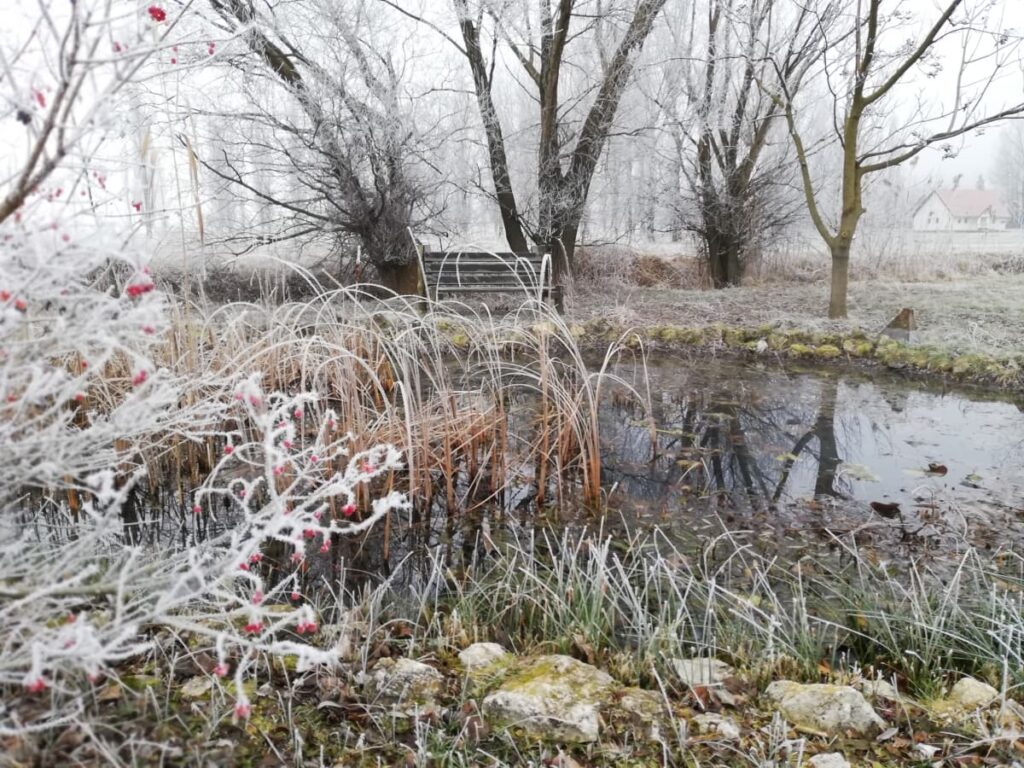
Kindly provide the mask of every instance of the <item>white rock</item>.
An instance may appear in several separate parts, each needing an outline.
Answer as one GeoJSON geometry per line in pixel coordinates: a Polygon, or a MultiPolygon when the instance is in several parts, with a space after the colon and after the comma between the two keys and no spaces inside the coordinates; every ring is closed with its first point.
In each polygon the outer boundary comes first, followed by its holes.
{"type": "Polygon", "coordinates": [[[964,677],[955,684],[946,700],[948,704],[957,709],[964,710],[972,710],[986,706],[995,700],[999,695],[998,690],[991,686],[972,677],[964,677]]]}
{"type": "Polygon", "coordinates": [[[181,686],[179,690],[180,694],[186,698],[195,699],[201,698],[211,690],[213,686],[212,678],[204,675],[192,677],[181,686]]]}
{"type": "Polygon", "coordinates": [[[871,707],[860,692],[849,686],[818,684],[806,685],[791,681],[776,681],[767,686],[766,695],[777,704],[780,712],[789,722],[799,727],[830,734],[840,734],[847,731],[862,733],[886,726],[884,722],[871,707]]]}
{"type": "Polygon", "coordinates": [[[482,712],[491,727],[516,727],[535,737],[557,741],[581,743],[592,742],[598,739],[601,719],[599,711],[615,684],[610,676],[594,667],[567,656],[552,655],[537,658],[507,679],[482,701],[482,712]]]}
{"type": "Polygon", "coordinates": [[[397,713],[411,715],[415,713],[435,712],[439,710],[436,698],[443,691],[444,679],[440,672],[426,664],[405,658],[394,659],[386,658],[377,662],[366,682],[366,689],[372,703],[392,706],[392,710],[397,713]]]}
{"type": "Polygon", "coordinates": [[[876,680],[863,680],[856,685],[864,695],[869,698],[882,698],[892,700],[899,700],[901,697],[892,684],[885,680],[880,679],[876,680]]]}
{"type": "Polygon", "coordinates": [[[472,644],[460,652],[458,656],[460,662],[466,670],[473,670],[488,666],[496,662],[507,658],[511,655],[499,644],[486,642],[472,644]]]}
{"type": "Polygon", "coordinates": [[[822,753],[814,756],[809,759],[808,764],[814,768],[850,768],[850,764],[842,753],[834,752],[829,753],[822,753]]]}
{"type": "Polygon", "coordinates": [[[712,658],[691,658],[687,659],[671,659],[671,665],[682,683],[691,687],[703,686],[703,687],[719,685],[725,680],[733,675],[733,669],[722,661],[712,658]]]}
{"type": "Polygon", "coordinates": [[[693,718],[693,723],[697,725],[701,734],[708,734],[727,741],[739,740],[741,736],[740,726],[733,720],[714,713],[702,713],[693,718]]]}

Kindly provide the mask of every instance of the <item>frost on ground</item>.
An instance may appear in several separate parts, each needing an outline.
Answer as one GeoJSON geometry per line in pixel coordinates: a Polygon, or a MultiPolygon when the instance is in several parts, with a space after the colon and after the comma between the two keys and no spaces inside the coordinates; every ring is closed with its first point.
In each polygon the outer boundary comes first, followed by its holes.
{"type": "Polygon", "coordinates": [[[948,282],[915,282],[867,281],[850,284],[848,320],[827,320],[828,286],[823,282],[760,285],[719,290],[642,288],[621,284],[579,289],[569,309],[573,319],[610,318],[628,325],[645,326],[659,324],[694,327],[716,324],[745,327],[770,326],[818,331],[852,331],[880,332],[902,308],[913,308],[916,318],[915,342],[956,351],[1001,355],[1024,353],[1024,274],[994,274],[948,282]]]}

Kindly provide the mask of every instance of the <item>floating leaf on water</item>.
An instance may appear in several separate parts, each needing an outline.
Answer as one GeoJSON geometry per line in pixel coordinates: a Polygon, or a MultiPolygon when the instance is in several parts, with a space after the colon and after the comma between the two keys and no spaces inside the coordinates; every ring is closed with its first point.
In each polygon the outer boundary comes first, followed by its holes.
{"type": "Polygon", "coordinates": [[[961,481],[961,485],[969,488],[980,489],[981,487],[980,483],[984,479],[978,473],[971,473],[961,481]]]}
{"type": "Polygon", "coordinates": [[[871,508],[877,513],[883,517],[890,519],[897,517],[900,513],[900,507],[899,503],[890,503],[874,501],[870,503],[871,508]]]}
{"type": "Polygon", "coordinates": [[[863,464],[849,463],[844,462],[839,465],[839,473],[844,476],[849,477],[855,480],[867,482],[880,482],[878,476],[874,474],[870,468],[863,464]]]}
{"type": "Polygon", "coordinates": [[[927,473],[930,474],[940,476],[944,476],[948,473],[948,469],[945,465],[937,463],[929,463],[928,466],[927,473]]]}

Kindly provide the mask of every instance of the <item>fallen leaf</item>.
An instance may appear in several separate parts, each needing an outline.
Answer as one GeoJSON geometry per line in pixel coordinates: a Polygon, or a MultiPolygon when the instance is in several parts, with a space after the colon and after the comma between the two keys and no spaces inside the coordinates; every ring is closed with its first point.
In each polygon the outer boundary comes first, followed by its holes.
{"type": "Polygon", "coordinates": [[[878,514],[888,519],[892,519],[900,515],[900,507],[899,503],[889,503],[873,501],[870,503],[870,507],[878,514]]]}
{"type": "Polygon", "coordinates": [[[97,696],[97,700],[103,702],[120,700],[123,696],[123,691],[120,685],[114,683],[110,683],[101,690],[97,696]]]}
{"type": "Polygon", "coordinates": [[[876,737],[875,741],[880,743],[887,741],[897,734],[899,729],[895,727],[890,727],[881,733],[876,737]]]}

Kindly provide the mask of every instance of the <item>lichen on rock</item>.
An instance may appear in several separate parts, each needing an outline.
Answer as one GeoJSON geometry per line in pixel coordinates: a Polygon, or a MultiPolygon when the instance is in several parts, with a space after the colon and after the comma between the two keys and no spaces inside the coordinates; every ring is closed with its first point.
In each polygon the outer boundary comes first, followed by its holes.
{"type": "Polygon", "coordinates": [[[441,673],[427,664],[405,658],[394,659],[386,658],[378,661],[366,683],[366,691],[371,703],[390,706],[394,714],[409,715],[440,711],[437,699],[443,691],[444,679],[441,673]]]}
{"type": "Polygon", "coordinates": [[[775,703],[783,717],[795,726],[812,731],[835,735],[849,731],[862,734],[884,727],[885,723],[874,710],[859,691],[849,686],[822,684],[802,684],[792,681],[783,680],[771,683],[766,690],[767,697],[775,703]]]}
{"type": "Polygon", "coordinates": [[[535,738],[567,742],[584,743],[596,741],[599,735],[601,706],[607,703],[616,683],[606,672],[567,656],[552,655],[535,658],[512,674],[482,701],[482,712],[492,728],[517,728],[535,738]]]}

